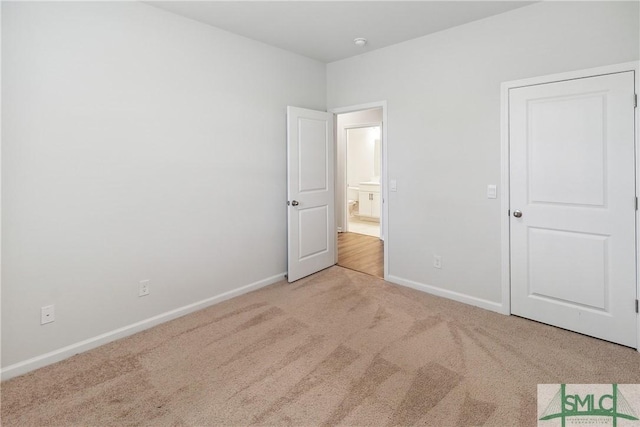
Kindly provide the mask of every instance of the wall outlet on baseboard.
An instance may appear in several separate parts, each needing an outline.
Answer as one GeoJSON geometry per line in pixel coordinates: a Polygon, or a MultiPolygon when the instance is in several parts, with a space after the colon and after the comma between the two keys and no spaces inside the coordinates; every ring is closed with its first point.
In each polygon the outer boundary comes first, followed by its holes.
{"type": "Polygon", "coordinates": [[[439,255],[434,255],[433,258],[433,267],[436,268],[441,269],[442,267],[442,257],[439,255]]]}
{"type": "Polygon", "coordinates": [[[141,280],[139,283],[139,297],[145,296],[149,295],[150,291],[150,280],[141,280]]]}
{"type": "Polygon", "coordinates": [[[47,305],[49,306],[45,306],[41,307],[41,325],[42,325],[53,322],[55,319],[55,306],[53,305],[47,305]]]}

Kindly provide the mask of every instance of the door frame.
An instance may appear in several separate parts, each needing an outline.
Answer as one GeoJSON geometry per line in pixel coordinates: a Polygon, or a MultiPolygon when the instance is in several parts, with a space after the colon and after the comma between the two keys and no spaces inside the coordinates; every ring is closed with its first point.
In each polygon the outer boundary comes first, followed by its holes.
{"type": "MultiPolygon", "coordinates": [[[[520,87],[544,84],[554,82],[632,71],[634,71],[635,93],[640,92],[640,61],[634,61],[619,64],[561,73],[505,82],[501,83],[501,202],[500,206],[501,226],[501,273],[502,295],[502,314],[511,315],[510,244],[510,218],[508,213],[510,208],[510,163],[509,140],[509,90],[520,87]]],[[[640,188],[640,154],[638,148],[640,144],[639,128],[640,120],[640,107],[636,107],[634,113],[634,126],[636,197],[640,188]]],[[[640,233],[638,229],[640,224],[640,211],[636,210],[636,299],[640,298],[640,281],[638,267],[640,263],[640,233]]],[[[640,315],[636,314],[637,349],[640,353],[640,315]]],[[[634,101],[630,98],[630,103],[634,101]]]]}
{"type": "MultiPolygon", "coordinates": [[[[328,111],[334,115],[334,138],[335,142],[334,159],[334,164],[337,164],[337,115],[347,113],[378,108],[382,108],[381,139],[381,177],[380,181],[381,189],[381,214],[380,229],[381,237],[384,242],[383,249],[384,267],[384,279],[388,280],[389,275],[388,254],[389,246],[388,217],[389,219],[388,198],[388,188],[387,184],[388,180],[387,149],[388,145],[387,130],[388,126],[387,111],[387,101],[376,101],[368,103],[353,105],[328,109],[328,111]]],[[[336,240],[336,265],[338,260],[337,238],[336,240]]],[[[337,186],[337,178],[335,181],[337,186]]]]}
{"type": "MultiPolygon", "coordinates": [[[[345,143],[345,154],[344,152],[345,159],[343,172],[346,181],[348,176],[348,131],[352,129],[358,129],[374,127],[380,127],[381,131],[381,147],[380,154],[381,164],[380,162],[381,170],[380,180],[382,181],[382,144],[383,146],[382,137],[382,122],[372,122],[368,123],[346,126],[344,127],[345,135],[344,133],[345,143]]],[[[341,213],[343,223],[342,232],[348,232],[348,189],[344,193],[343,201],[344,205],[341,213]]],[[[380,228],[380,239],[384,241],[384,234],[382,231],[382,208],[381,211],[381,219],[379,224],[380,228]]],[[[336,172],[336,187],[343,184],[342,182],[338,182],[336,172]]],[[[334,119],[336,122],[336,133],[337,131],[337,118],[334,114],[334,119]]],[[[336,136],[336,150],[338,145],[337,134],[336,136]]],[[[339,156],[339,153],[335,154],[339,156]]],[[[382,182],[381,184],[381,190],[382,188],[382,182]]]]}

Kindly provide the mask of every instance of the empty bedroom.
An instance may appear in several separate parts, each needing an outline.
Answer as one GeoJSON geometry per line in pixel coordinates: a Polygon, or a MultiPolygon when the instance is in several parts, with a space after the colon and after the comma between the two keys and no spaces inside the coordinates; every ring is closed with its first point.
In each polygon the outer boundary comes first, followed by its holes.
{"type": "Polygon", "coordinates": [[[640,425],[640,356],[638,190],[639,182],[640,1],[1,1],[1,153],[0,414],[2,426],[273,426],[491,426],[640,425]],[[375,250],[352,249],[344,265],[349,238],[370,241],[375,250]]]}

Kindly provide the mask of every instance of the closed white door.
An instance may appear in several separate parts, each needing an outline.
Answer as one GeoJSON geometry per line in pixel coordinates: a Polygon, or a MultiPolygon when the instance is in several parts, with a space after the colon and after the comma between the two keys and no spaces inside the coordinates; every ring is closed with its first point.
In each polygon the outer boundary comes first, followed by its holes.
{"type": "Polygon", "coordinates": [[[618,73],[510,89],[509,94],[511,271],[512,313],[528,318],[628,346],[637,347],[635,299],[636,290],[634,120],[634,72],[618,73]]]}
{"type": "Polygon", "coordinates": [[[336,243],[335,213],[333,116],[329,113],[293,107],[287,107],[287,149],[288,213],[288,281],[292,282],[335,264],[336,243]]]}

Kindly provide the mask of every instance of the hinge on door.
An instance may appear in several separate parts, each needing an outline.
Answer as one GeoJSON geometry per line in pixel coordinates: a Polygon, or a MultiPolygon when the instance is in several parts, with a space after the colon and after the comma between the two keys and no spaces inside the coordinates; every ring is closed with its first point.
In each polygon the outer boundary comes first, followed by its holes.
{"type": "Polygon", "coordinates": [[[510,210],[508,210],[508,216],[510,216],[510,210]]]}
{"type": "Polygon", "coordinates": [[[637,108],[638,104],[638,95],[636,94],[634,94],[634,108],[637,108]]]}
{"type": "Polygon", "coordinates": [[[635,202],[635,210],[638,211],[638,198],[636,195],[635,202]]]}
{"type": "Polygon", "coordinates": [[[635,301],[635,309],[636,313],[639,313],[639,301],[637,298],[635,301]]]}

